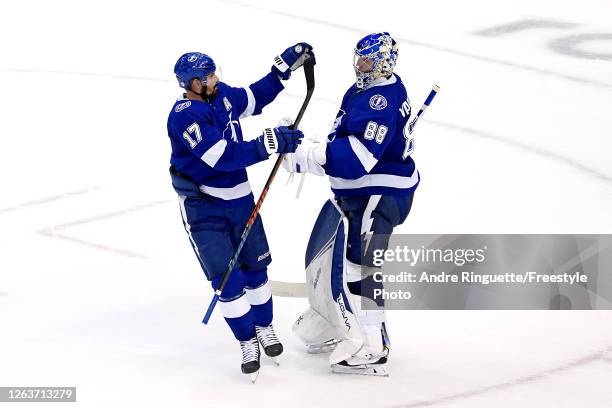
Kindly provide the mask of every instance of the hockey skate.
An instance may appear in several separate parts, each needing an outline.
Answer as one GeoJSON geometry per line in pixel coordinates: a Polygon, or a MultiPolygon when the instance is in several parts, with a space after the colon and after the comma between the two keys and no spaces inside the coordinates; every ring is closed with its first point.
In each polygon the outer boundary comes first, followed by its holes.
{"type": "Polygon", "coordinates": [[[381,341],[374,347],[363,348],[350,357],[331,366],[333,373],[344,374],[351,374],[387,377],[389,375],[387,369],[387,360],[390,348],[390,343],[385,324],[383,322],[381,330],[370,326],[365,326],[366,331],[370,331],[370,344],[374,344],[374,339],[381,341]],[[374,351],[377,347],[382,347],[382,350],[374,351]]]}
{"type": "Polygon", "coordinates": [[[277,357],[283,352],[283,346],[277,337],[274,331],[273,325],[271,324],[268,326],[263,327],[261,326],[256,326],[256,331],[257,337],[263,348],[266,355],[272,358],[272,359],[276,365],[280,365],[277,357]]]}
{"type": "Polygon", "coordinates": [[[345,360],[337,364],[332,364],[332,372],[340,374],[351,374],[375,376],[381,376],[386,377],[389,375],[387,369],[387,357],[385,356],[371,362],[365,362],[353,364],[349,363],[350,360],[345,360]]]}
{"type": "Polygon", "coordinates": [[[256,380],[259,372],[260,366],[260,352],[257,337],[253,337],[252,339],[245,341],[240,341],[240,345],[242,353],[242,358],[241,371],[245,374],[249,374],[252,382],[254,383],[256,380]]]}

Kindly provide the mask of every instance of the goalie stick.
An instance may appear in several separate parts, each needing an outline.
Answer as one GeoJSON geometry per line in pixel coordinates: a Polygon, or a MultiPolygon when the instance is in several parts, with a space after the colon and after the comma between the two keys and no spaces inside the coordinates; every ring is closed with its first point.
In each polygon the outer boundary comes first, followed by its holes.
{"type": "Polygon", "coordinates": [[[406,140],[405,150],[404,151],[402,157],[404,160],[411,155],[414,149],[414,138],[413,133],[415,125],[422,116],[439,91],[440,89],[439,85],[435,84],[426,99],[414,118],[405,125],[404,132],[404,136],[406,140]]]}
{"type": "MultiPolygon", "coordinates": [[[[260,209],[271,185],[282,162],[284,154],[278,155],[278,157],[253,210],[248,219],[236,251],[228,264],[218,288],[216,290],[205,314],[202,322],[207,325],[215,307],[241,252],[243,246],[256,219],[260,209]]],[[[308,105],[315,87],[314,70],[315,60],[311,57],[304,61],[303,68],[305,76],[307,92],[303,103],[292,127],[293,129],[297,128],[303,116],[308,105]]]]}
{"type": "Polygon", "coordinates": [[[419,119],[424,113],[431,103],[439,91],[440,89],[439,83],[433,86],[433,87],[428,96],[415,117],[412,120],[409,125],[409,132],[412,133],[416,124],[419,119]]]}

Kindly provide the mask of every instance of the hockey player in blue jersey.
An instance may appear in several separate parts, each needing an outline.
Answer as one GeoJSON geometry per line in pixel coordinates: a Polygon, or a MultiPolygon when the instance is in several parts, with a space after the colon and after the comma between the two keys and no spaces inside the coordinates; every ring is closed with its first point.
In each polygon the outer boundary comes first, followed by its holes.
{"type": "MultiPolygon", "coordinates": [[[[286,155],[283,166],[291,172],[306,172],[328,176],[334,196],[333,207],[348,220],[346,256],[347,263],[342,274],[349,292],[338,299],[324,300],[318,310],[313,306],[296,321],[296,333],[314,350],[340,341],[329,359],[334,372],[385,375],[389,344],[382,301],[373,299],[373,289],[379,286],[369,277],[362,275],[362,266],[372,266],[372,252],[378,249],[387,249],[389,237],[395,227],[403,223],[411,209],[414,192],[419,183],[419,174],[411,157],[413,142],[408,128],[411,109],[406,89],[399,76],[393,73],[398,54],[397,42],[386,32],[368,35],[358,42],[354,52],[354,64],[356,83],[346,92],[326,143],[308,143],[306,138],[294,154],[286,155]],[[350,326],[345,310],[352,312],[360,334],[357,339],[352,328],[351,336],[334,334],[334,328],[326,327],[341,315],[340,329],[350,326]],[[325,307],[339,309],[337,313],[324,311],[325,307]],[[372,306],[365,310],[362,306],[368,302],[372,306]]],[[[319,217],[309,244],[309,250],[319,227],[331,223],[321,221],[331,205],[328,201],[319,217]]],[[[335,293],[343,293],[341,285],[335,293]]],[[[319,264],[315,273],[322,273],[319,264]]],[[[332,294],[335,279],[332,275],[332,294]]],[[[314,286],[319,279],[317,275],[314,286]]]]}
{"type": "MultiPolygon", "coordinates": [[[[239,243],[241,233],[254,206],[254,199],[245,168],[266,159],[271,155],[294,152],[304,135],[300,132],[283,126],[265,129],[262,135],[250,141],[243,140],[240,120],[260,113],[284,88],[283,81],[289,79],[292,71],[300,67],[307,57],[314,57],[311,45],[300,43],[289,48],[275,58],[271,72],[246,88],[236,88],[219,81],[213,59],[199,52],[189,52],[179,58],[173,70],[179,83],[185,91],[183,97],[174,104],[168,118],[167,127],[172,149],[170,170],[173,186],[178,194],[183,223],[194,251],[207,278],[215,290],[219,285],[225,270],[239,243]]],[[[219,299],[220,310],[242,349],[242,373],[255,375],[260,367],[260,342],[267,355],[274,358],[282,353],[283,348],[274,331],[271,288],[267,275],[267,267],[272,261],[261,219],[258,216],[244,245],[236,268],[232,273],[219,299]]]]}

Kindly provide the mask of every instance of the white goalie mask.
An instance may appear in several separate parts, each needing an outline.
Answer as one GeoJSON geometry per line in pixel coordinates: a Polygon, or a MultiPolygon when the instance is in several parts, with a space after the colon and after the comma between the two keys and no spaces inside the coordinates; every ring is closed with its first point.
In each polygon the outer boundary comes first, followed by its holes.
{"type": "Polygon", "coordinates": [[[354,50],[354,56],[353,65],[356,75],[356,84],[357,88],[362,89],[367,88],[371,82],[380,77],[386,77],[392,74],[395,66],[398,54],[398,46],[396,41],[386,32],[368,35],[360,40],[354,50]]]}

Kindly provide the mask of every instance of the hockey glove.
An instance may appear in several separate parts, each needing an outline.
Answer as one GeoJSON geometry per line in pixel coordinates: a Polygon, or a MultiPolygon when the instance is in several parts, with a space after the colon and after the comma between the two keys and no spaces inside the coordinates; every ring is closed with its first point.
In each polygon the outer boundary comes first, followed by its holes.
{"type": "Polygon", "coordinates": [[[298,146],[301,142],[304,136],[302,132],[298,130],[294,130],[284,126],[273,128],[265,128],[263,134],[257,138],[258,143],[257,148],[261,156],[268,156],[274,153],[282,154],[295,152],[298,146]]]}
{"type": "Polygon", "coordinates": [[[314,58],[312,46],[306,43],[299,43],[288,48],[281,54],[274,58],[274,64],[272,67],[272,72],[276,73],[281,79],[286,80],[290,78],[291,72],[301,67],[307,58],[314,58]]]}
{"type": "Polygon", "coordinates": [[[321,176],[325,175],[325,171],[323,167],[326,161],[326,143],[322,143],[309,139],[304,139],[307,141],[296,148],[295,153],[285,155],[282,164],[287,171],[291,173],[310,173],[321,176]]]}

